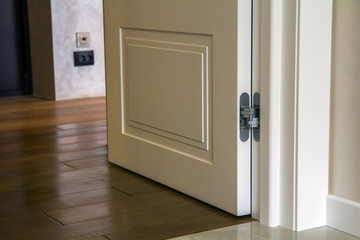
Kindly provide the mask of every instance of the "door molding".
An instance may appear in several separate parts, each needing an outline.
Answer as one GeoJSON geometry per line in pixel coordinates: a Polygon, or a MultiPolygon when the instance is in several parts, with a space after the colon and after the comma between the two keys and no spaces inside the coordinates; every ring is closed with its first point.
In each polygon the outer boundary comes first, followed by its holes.
{"type": "Polygon", "coordinates": [[[259,194],[260,223],[273,227],[279,225],[297,231],[326,225],[326,200],[328,188],[329,142],[331,63],[332,5],[332,1],[324,0],[315,1],[305,0],[284,1],[279,0],[261,1],[261,19],[254,19],[261,22],[261,91],[262,97],[261,122],[261,132],[259,194]]]}

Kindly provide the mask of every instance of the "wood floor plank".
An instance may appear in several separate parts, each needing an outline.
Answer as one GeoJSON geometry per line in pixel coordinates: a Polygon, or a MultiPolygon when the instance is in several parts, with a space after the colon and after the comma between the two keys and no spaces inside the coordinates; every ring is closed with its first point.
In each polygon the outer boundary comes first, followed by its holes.
{"type": "Polygon", "coordinates": [[[49,108],[44,110],[42,109],[33,109],[26,111],[22,111],[12,112],[5,114],[0,115],[0,119],[2,120],[2,124],[0,126],[0,131],[14,130],[19,129],[24,129],[36,127],[40,127],[54,125],[59,125],[61,124],[78,122],[96,120],[104,120],[106,117],[106,112],[104,111],[105,103],[98,103],[100,104],[84,105],[74,106],[63,108],[49,108]]]}
{"type": "Polygon", "coordinates": [[[102,126],[98,126],[97,127],[95,123],[93,127],[90,126],[86,128],[77,128],[66,130],[64,130],[54,126],[48,126],[44,127],[36,128],[23,129],[14,131],[1,131],[0,143],[4,142],[9,142],[9,140],[14,142],[19,141],[31,141],[39,138],[44,139],[58,138],[69,137],[99,133],[106,133],[107,129],[106,125],[102,126]]]}
{"type": "Polygon", "coordinates": [[[68,171],[75,170],[75,168],[60,162],[52,162],[44,161],[34,162],[30,162],[32,163],[27,165],[20,163],[21,164],[16,163],[12,164],[5,164],[8,166],[4,166],[3,162],[10,163],[4,160],[0,165],[0,180],[4,182],[0,182],[0,186],[6,181],[12,181],[16,178],[21,178],[26,179],[24,178],[30,177],[34,175],[41,175],[44,173],[39,173],[39,169],[46,169],[45,174],[51,175],[55,175],[63,171],[68,171]]]}
{"type": "Polygon", "coordinates": [[[95,237],[85,238],[82,240],[109,240],[109,239],[103,236],[99,236],[95,237]]]}
{"type": "MultiPolygon", "coordinates": [[[[71,115],[76,116],[84,115],[87,113],[102,112],[103,103],[98,104],[94,105],[71,106],[63,108],[48,108],[44,109],[38,108],[28,109],[20,111],[14,111],[14,109],[6,114],[0,114],[0,120],[6,120],[12,118],[21,122],[23,119],[42,118],[47,117],[50,119],[61,119],[62,117],[71,115]]],[[[1,108],[0,112],[1,113],[1,108]]]]}
{"type": "Polygon", "coordinates": [[[54,153],[53,149],[47,149],[39,151],[36,149],[25,150],[9,153],[2,155],[9,161],[16,161],[23,162],[36,161],[36,159],[43,159],[47,158],[50,161],[57,161],[61,162],[64,161],[68,161],[87,158],[98,157],[107,155],[107,149],[104,145],[103,147],[81,150],[68,152],[58,153],[54,153]]]}
{"type": "Polygon", "coordinates": [[[40,174],[46,173],[51,174],[55,174],[64,170],[67,170],[66,164],[56,161],[55,155],[50,157],[28,158],[20,159],[8,158],[4,157],[0,162],[0,179],[11,177],[17,177],[22,176],[24,177],[35,174],[40,174]],[[11,173],[16,173],[16,172],[20,173],[14,175],[11,173]]]}
{"type": "MultiPolygon", "coordinates": [[[[33,229],[40,229],[47,228],[56,229],[61,227],[61,224],[48,217],[41,213],[36,215],[26,216],[26,212],[23,212],[24,216],[20,219],[16,217],[4,219],[0,220],[0,239],[13,239],[13,236],[21,232],[25,233],[30,232],[35,230],[33,229]]],[[[24,236],[23,240],[24,239],[31,239],[24,236]]]]}
{"type": "Polygon", "coordinates": [[[94,113],[90,115],[73,114],[69,114],[60,118],[49,118],[49,116],[37,117],[29,118],[25,119],[20,117],[19,118],[27,121],[11,121],[14,119],[10,119],[7,121],[2,121],[2,123],[0,127],[0,131],[7,130],[24,129],[31,128],[35,128],[44,126],[55,125],[65,122],[73,122],[77,120],[75,119],[79,119],[76,121],[81,121],[83,119],[87,119],[91,118],[93,120],[97,120],[102,119],[106,116],[105,113],[98,111],[100,112],[94,112],[94,113]]]}
{"type": "Polygon", "coordinates": [[[151,181],[144,181],[140,182],[137,182],[124,184],[118,185],[113,186],[114,188],[131,196],[137,197],[141,196],[145,196],[154,193],[163,191],[167,189],[166,187],[155,182],[151,181]]]}
{"type": "Polygon", "coordinates": [[[108,164],[108,157],[106,156],[102,156],[100,157],[90,158],[75,160],[63,162],[61,162],[75,169],[80,169],[96,167],[101,166],[107,166],[108,164]]]}
{"type": "MultiPolygon", "coordinates": [[[[97,126],[95,123],[93,126],[84,128],[78,128],[66,130],[59,129],[62,130],[56,132],[56,137],[60,138],[65,137],[69,137],[74,136],[91,134],[96,133],[103,133],[107,132],[107,128],[106,125],[97,126]]],[[[58,129],[60,128],[56,128],[58,129]]]]}
{"type": "Polygon", "coordinates": [[[57,125],[57,127],[63,130],[68,130],[77,129],[93,127],[103,126],[106,125],[106,120],[96,120],[92,121],[86,121],[73,123],[57,125]]]}
{"type": "Polygon", "coordinates": [[[64,224],[69,224],[101,218],[118,215],[127,214],[133,212],[143,211],[146,209],[150,209],[173,205],[181,203],[185,201],[190,201],[186,197],[178,193],[173,192],[168,190],[164,190],[164,191],[152,194],[147,195],[142,197],[135,197],[119,200],[83,206],[64,209],[55,211],[47,212],[47,214],[60,222],[64,224]],[[146,204],[143,203],[146,201],[146,204]]]}
{"type": "MultiPolygon", "coordinates": [[[[4,186],[11,185],[8,183],[14,183],[14,187],[21,185],[20,191],[18,192],[22,193],[25,188],[30,189],[32,193],[36,191],[38,193],[46,193],[49,189],[58,193],[62,193],[62,189],[66,184],[70,185],[73,181],[76,185],[76,181],[89,179],[94,180],[97,178],[110,175],[110,172],[117,172],[112,168],[107,167],[109,166],[99,166],[101,167],[88,168],[77,170],[68,171],[60,172],[45,172],[34,174],[22,175],[18,177],[9,178],[9,179],[2,177],[1,185],[1,189],[4,193],[4,186]]],[[[31,197],[37,196],[36,194],[32,194],[31,197]]],[[[0,197],[4,194],[0,192],[0,197]]]]}
{"type": "Polygon", "coordinates": [[[11,203],[18,201],[23,202],[33,201],[39,199],[45,199],[60,195],[78,191],[83,191],[110,186],[124,184],[129,184],[141,181],[149,181],[142,177],[120,168],[109,166],[102,167],[88,168],[65,172],[42,172],[37,174],[8,178],[9,179],[2,177],[0,184],[0,204],[8,204],[7,199],[11,198],[15,199],[11,203]],[[1,201],[3,198],[5,202],[1,201]]]}
{"type": "Polygon", "coordinates": [[[79,135],[66,137],[62,137],[57,139],[57,143],[58,145],[67,144],[84,142],[102,139],[107,139],[107,133],[105,132],[99,132],[101,133],[96,133],[83,135],[79,135]]]}
{"type": "Polygon", "coordinates": [[[96,189],[108,187],[108,183],[102,181],[98,179],[80,179],[82,180],[73,181],[60,184],[56,185],[56,181],[53,182],[49,182],[45,185],[35,186],[37,184],[27,183],[29,186],[17,191],[3,192],[0,193],[1,204],[5,207],[13,204],[14,203],[25,203],[33,201],[40,200],[48,199],[63,195],[72,193],[83,192],[96,189]],[[8,202],[9,198],[13,200],[9,204],[8,202]],[[34,187],[31,185],[35,185],[34,187]]]}
{"type": "Polygon", "coordinates": [[[104,139],[100,139],[96,140],[86,141],[76,143],[68,144],[61,145],[56,147],[55,151],[60,153],[63,152],[77,151],[81,150],[98,148],[102,147],[106,147],[107,143],[107,139],[106,138],[104,139]]]}
{"type": "Polygon", "coordinates": [[[5,113],[15,112],[19,113],[23,112],[27,112],[35,110],[41,110],[45,111],[48,109],[73,108],[79,106],[81,107],[90,105],[91,106],[99,104],[105,104],[105,98],[101,97],[95,98],[89,98],[70,100],[56,101],[44,100],[40,98],[30,97],[23,98],[19,98],[15,99],[9,98],[0,98],[0,113],[4,114],[5,113]]]}
{"type": "MultiPolygon", "coordinates": [[[[8,109],[8,108],[12,109],[12,107],[21,105],[22,104],[29,104],[32,102],[39,102],[40,99],[32,96],[14,96],[12,97],[4,97],[0,98],[0,108],[8,109]]],[[[40,100],[43,101],[47,101],[45,100],[40,100]]]]}
{"type": "Polygon", "coordinates": [[[48,127],[33,128],[27,129],[15,130],[5,131],[1,131],[0,138],[0,144],[23,142],[25,142],[30,141],[34,139],[41,138],[46,135],[49,134],[53,134],[57,131],[59,131],[60,130],[53,126],[48,127]]]}
{"type": "Polygon", "coordinates": [[[0,154],[9,154],[14,152],[18,153],[18,149],[22,147],[22,153],[26,154],[30,151],[30,154],[35,151],[33,150],[40,151],[51,153],[77,151],[87,149],[103,147],[107,146],[107,135],[108,134],[104,133],[92,134],[66,138],[58,138],[56,142],[48,141],[36,141],[38,140],[33,141],[12,143],[2,144],[0,146],[0,154]],[[75,141],[77,137],[79,138],[79,141],[75,141]]]}
{"type": "MultiPolygon", "coordinates": [[[[66,129],[62,129],[56,126],[47,126],[35,128],[24,129],[5,131],[1,131],[0,139],[0,143],[23,141],[33,140],[40,137],[46,139],[51,138],[62,137],[66,137],[96,133],[102,132],[102,133],[107,131],[106,123],[102,125],[96,121],[86,122],[86,125],[81,126],[80,124],[79,128],[66,129]]],[[[76,126],[79,124],[70,124],[76,126]]],[[[100,121],[103,122],[105,121],[100,121]]]]}
{"type": "Polygon", "coordinates": [[[86,150],[75,151],[63,153],[59,153],[57,156],[57,160],[61,162],[63,161],[67,161],[80,159],[96,157],[105,156],[107,156],[107,148],[105,147],[100,147],[98,148],[97,148],[86,150]]]}
{"type": "MultiPolygon", "coordinates": [[[[101,218],[93,220],[80,222],[72,224],[64,225],[61,230],[57,228],[52,228],[42,229],[27,235],[33,239],[80,239],[121,232],[138,229],[141,226],[151,226],[154,224],[164,224],[167,222],[172,222],[178,219],[187,219],[191,217],[207,215],[213,211],[213,208],[195,201],[186,201],[175,205],[169,205],[159,208],[146,209],[145,211],[132,212],[128,214],[124,214],[101,218]]],[[[21,239],[21,235],[13,238],[15,239],[21,239]]],[[[120,239],[133,239],[131,238],[117,238],[120,239]]]]}
{"type": "Polygon", "coordinates": [[[17,216],[16,220],[21,220],[25,217],[26,218],[40,214],[48,211],[52,211],[76,207],[89,205],[96,204],[104,202],[117,200],[131,197],[118,191],[112,188],[106,187],[92,190],[84,191],[77,192],[58,196],[46,199],[41,199],[28,202],[25,204],[11,204],[6,207],[1,207],[2,213],[1,211],[0,219],[1,221],[11,219],[15,216],[17,216]]]}

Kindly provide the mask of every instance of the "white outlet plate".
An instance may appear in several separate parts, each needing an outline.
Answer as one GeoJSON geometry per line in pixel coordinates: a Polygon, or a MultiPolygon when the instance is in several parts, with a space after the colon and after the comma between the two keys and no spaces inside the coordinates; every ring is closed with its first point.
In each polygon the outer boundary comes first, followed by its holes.
{"type": "Polygon", "coordinates": [[[76,47],[79,48],[86,48],[90,47],[90,32],[76,32],[76,47]]]}

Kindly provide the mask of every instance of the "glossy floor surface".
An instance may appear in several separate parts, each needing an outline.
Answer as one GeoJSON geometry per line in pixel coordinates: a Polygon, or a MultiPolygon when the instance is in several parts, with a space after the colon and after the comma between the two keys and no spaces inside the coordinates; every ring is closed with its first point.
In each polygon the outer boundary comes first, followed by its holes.
{"type": "Polygon", "coordinates": [[[329,227],[323,227],[299,232],[295,232],[279,227],[273,228],[269,228],[260,224],[257,222],[250,222],[252,223],[247,223],[218,229],[189,235],[171,239],[174,240],[360,240],[360,238],[355,237],[339,231],[329,227]]]}
{"type": "Polygon", "coordinates": [[[79,239],[164,239],[231,225],[253,221],[248,217],[237,218],[119,167],[108,163],[107,154],[106,114],[104,98],[98,98],[56,102],[46,101],[31,97],[0,98],[0,239],[34,239],[38,240],[79,239]]]}

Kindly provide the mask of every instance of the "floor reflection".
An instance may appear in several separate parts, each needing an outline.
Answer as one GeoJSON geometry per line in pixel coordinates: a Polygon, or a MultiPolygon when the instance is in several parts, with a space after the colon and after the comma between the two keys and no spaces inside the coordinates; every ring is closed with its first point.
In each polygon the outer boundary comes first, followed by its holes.
{"type": "Polygon", "coordinates": [[[218,229],[194,234],[176,238],[172,238],[172,240],[360,240],[360,238],[356,237],[350,235],[329,227],[324,227],[298,232],[294,232],[290,230],[279,227],[271,228],[262,225],[257,222],[252,222],[218,229]]]}

